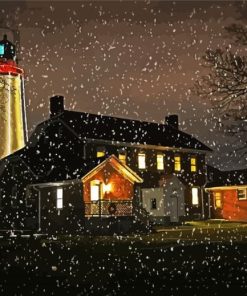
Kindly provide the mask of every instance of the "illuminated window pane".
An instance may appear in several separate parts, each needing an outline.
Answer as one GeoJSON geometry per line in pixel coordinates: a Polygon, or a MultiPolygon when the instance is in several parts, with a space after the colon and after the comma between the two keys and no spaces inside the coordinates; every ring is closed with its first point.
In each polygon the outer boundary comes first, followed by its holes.
{"type": "Polygon", "coordinates": [[[97,150],[97,158],[102,157],[106,156],[105,155],[105,148],[103,147],[98,147],[97,150]]]}
{"type": "Polygon", "coordinates": [[[63,207],[63,190],[62,188],[58,188],[57,191],[57,196],[56,203],[57,209],[62,209],[63,207]]]}
{"type": "Polygon", "coordinates": [[[119,160],[124,164],[126,164],[126,154],[124,153],[120,153],[119,156],[119,160]]]}
{"type": "Polygon", "coordinates": [[[146,167],[146,155],[143,153],[139,153],[138,156],[138,168],[141,169],[145,169],[146,167]]]}
{"type": "Polygon", "coordinates": [[[215,204],[215,208],[221,208],[222,207],[221,196],[221,192],[217,192],[214,194],[215,204]]]}
{"type": "Polygon", "coordinates": [[[192,204],[194,205],[198,205],[199,203],[199,189],[195,187],[193,187],[192,190],[192,204]]]}
{"type": "Polygon", "coordinates": [[[246,193],[247,190],[245,189],[238,189],[237,191],[238,199],[241,200],[246,200],[247,198],[247,191],[246,193]]]}
{"type": "Polygon", "coordinates": [[[98,201],[100,198],[100,181],[96,180],[92,181],[91,180],[90,187],[90,192],[91,200],[94,201],[98,201]]]}
{"type": "Polygon", "coordinates": [[[0,55],[4,55],[4,45],[0,45],[0,55]]]}
{"type": "Polygon", "coordinates": [[[197,171],[196,160],[196,159],[197,158],[193,157],[190,159],[191,163],[191,172],[196,172],[197,171]]]}
{"type": "Polygon", "coordinates": [[[164,158],[163,154],[157,154],[157,169],[160,170],[164,170],[164,158]]]}
{"type": "Polygon", "coordinates": [[[177,171],[181,171],[181,157],[179,156],[175,156],[174,159],[174,170],[177,171]]]}

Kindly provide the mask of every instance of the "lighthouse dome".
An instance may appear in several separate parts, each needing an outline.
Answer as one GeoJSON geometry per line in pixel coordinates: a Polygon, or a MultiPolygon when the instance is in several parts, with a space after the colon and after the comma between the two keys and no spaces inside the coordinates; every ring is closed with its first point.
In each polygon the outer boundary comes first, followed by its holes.
{"type": "Polygon", "coordinates": [[[9,60],[13,60],[14,62],[16,58],[15,45],[7,39],[7,35],[6,34],[3,36],[3,40],[0,41],[0,59],[9,60]]]}

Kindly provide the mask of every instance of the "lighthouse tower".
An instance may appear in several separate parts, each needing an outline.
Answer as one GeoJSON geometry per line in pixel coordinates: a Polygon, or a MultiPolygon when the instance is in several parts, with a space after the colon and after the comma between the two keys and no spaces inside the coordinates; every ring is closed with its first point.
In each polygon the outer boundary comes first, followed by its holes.
{"type": "Polygon", "coordinates": [[[8,40],[6,34],[0,42],[0,160],[25,146],[27,132],[26,125],[25,96],[24,98],[24,81],[23,70],[17,66],[15,45],[8,40]]]}

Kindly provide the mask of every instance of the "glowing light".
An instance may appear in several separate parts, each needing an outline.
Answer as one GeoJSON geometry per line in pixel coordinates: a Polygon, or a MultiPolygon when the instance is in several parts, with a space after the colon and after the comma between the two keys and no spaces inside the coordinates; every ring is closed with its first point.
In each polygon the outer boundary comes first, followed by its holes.
{"type": "Polygon", "coordinates": [[[4,45],[0,45],[0,55],[4,55],[4,45]]]}
{"type": "Polygon", "coordinates": [[[111,191],[112,187],[110,183],[106,184],[104,184],[103,189],[105,193],[109,193],[111,191]]]}

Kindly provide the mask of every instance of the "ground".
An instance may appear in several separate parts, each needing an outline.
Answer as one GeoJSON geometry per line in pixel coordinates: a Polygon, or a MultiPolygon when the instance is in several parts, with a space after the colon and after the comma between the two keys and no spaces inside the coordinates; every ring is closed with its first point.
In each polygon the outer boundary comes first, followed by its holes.
{"type": "Polygon", "coordinates": [[[140,235],[122,236],[86,236],[63,236],[47,238],[12,238],[0,240],[0,287],[1,295],[41,295],[45,294],[56,295],[132,295],[136,293],[143,295],[188,295],[228,295],[233,292],[239,295],[247,295],[247,223],[231,223],[223,221],[207,221],[205,222],[193,222],[180,226],[176,226],[167,228],[157,227],[154,233],[140,235]]]}

